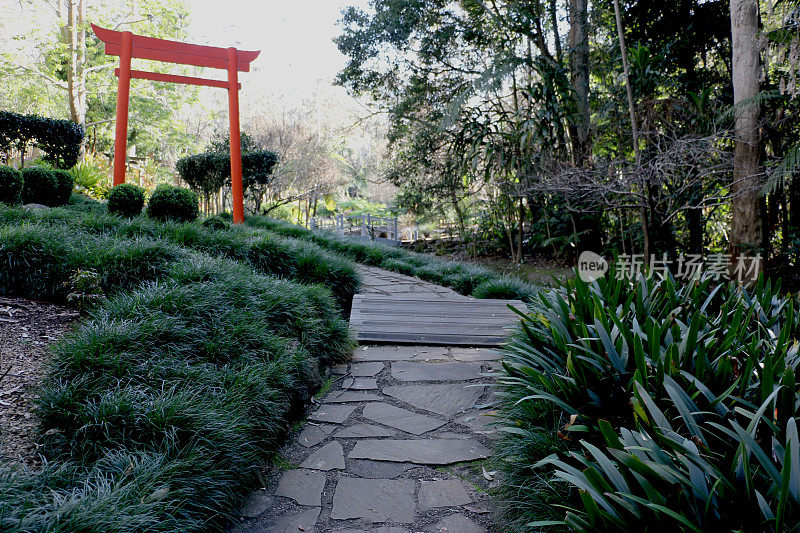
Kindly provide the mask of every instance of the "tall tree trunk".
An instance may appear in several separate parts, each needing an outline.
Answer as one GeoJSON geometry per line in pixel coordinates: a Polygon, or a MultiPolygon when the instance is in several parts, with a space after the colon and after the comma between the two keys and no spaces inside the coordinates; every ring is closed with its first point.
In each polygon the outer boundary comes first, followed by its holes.
{"type": "Polygon", "coordinates": [[[733,80],[735,115],[735,140],[733,181],[731,185],[731,220],[730,243],[731,254],[735,257],[743,253],[751,254],[762,247],[761,223],[759,204],[759,145],[758,124],[761,106],[751,100],[759,93],[760,62],[758,40],[758,0],[730,0],[731,17],[733,80]]]}
{"type": "MultiPolygon", "coordinates": [[[[639,146],[639,138],[635,106],[630,79],[628,62],[627,57],[627,50],[625,42],[619,5],[619,0],[614,0],[614,5],[616,24],[623,66],[623,72],[626,88],[635,162],[635,170],[638,175],[641,169],[641,158],[639,146]]],[[[649,188],[646,183],[640,182],[640,192],[648,198],[641,198],[640,213],[640,222],[643,235],[644,251],[645,260],[648,261],[651,253],[649,226],[649,221],[646,203],[650,197],[649,188]]]]}
{"type": "Polygon", "coordinates": [[[589,81],[589,49],[587,0],[570,0],[569,54],[572,86],[576,96],[576,101],[579,118],[578,124],[574,126],[574,135],[572,140],[575,163],[581,167],[588,163],[591,151],[590,136],[589,81]]]}
{"type": "MultiPolygon", "coordinates": [[[[67,9],[66,32],[68,52],[67,79],[67,86],[70,115],[71,120],[85,128],[86,118],[86,45],[85,22],[85,0],[67,0],[67,9]]],[[[81,148],[81,158],[85,150],[85,136],[81,148]]]]}
{"type": "MultiPolygon", "coordinates": [[[[558,29],[557,10],[556,0],[549,0],[549,14],[553,31],[556,56],[559,66],[563,65],[563,53],[562,51],[561,40],[558,29]]],[[[530,46],[530,38],[529,40],[529,48],[530,46]]]]}

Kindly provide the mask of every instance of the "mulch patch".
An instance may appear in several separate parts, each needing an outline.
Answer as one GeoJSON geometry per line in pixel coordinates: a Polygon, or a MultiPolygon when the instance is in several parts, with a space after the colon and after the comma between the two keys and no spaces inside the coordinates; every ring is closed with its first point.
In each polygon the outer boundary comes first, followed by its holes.
{"type": "Polygon", "coordinates": [[[21,463],[29,467],[37,467],[40,463],[35,439],[38,422],[34,408],[37,387],[41,381],[48,356],[47,348],[69,330],[72,324],[80,315],[77,311],[63,306],[21,299],[0,298],[0,458],[21,463]]]}

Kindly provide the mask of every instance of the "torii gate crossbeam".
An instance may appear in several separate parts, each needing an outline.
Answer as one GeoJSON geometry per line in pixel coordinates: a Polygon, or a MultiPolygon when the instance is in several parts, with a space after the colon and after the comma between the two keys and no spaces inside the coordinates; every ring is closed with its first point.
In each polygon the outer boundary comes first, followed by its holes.
{"type": "Polygon", "coordinates": [[[229,98],[231,179],[233,202],[233,219],[236,224],[243,222],[244,215],[238,90],[242,87],[238,81],[238,71],[249,72],[251,62],[257,58],[261,51],[241,51],[234,47],[224,48],[198,45],[148,37],[102,28],[92,24],[93,31],[105,45],[105,54],[120,56],[120,66],[115,72],[119,79],[117,96],[114,165],[114,185],[125,183],[130,82],[131,78],[214,87],[227,89],[229,98]],[[132,70],[131,59],[136,58],[227,70],[228,77],[227,81],[132,70]]]}

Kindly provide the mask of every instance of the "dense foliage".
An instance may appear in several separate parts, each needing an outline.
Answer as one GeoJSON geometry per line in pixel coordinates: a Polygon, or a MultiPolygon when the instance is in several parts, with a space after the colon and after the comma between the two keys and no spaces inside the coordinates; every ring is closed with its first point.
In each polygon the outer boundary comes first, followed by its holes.
{"type": "MultiPolygon", "coordinates": [[[[203,193],[206,198],[216,193],[226,184],[230,187],[230,153],[209,152],[183,157],[176,164],[176,169],[183,180],[195,190],[203,193]]],[[[270,183],[273,168],[277,162],[277,155],[271,151],[261,150],[250,150],[242,153],[242,178],[244,195],[253,186],[265,186],[270,183]]]]}
{"type": "Polygon", "coordinates": [[[81,146],[85,133],[83,127],[70,121],[40,117],[36,115],[23,115],[6,111],[0,111],[0,150],[7,151],[13,148],[22,152],[23,156],[27,148],[35,146],[45,153],[44,161],[60,168],[70,168],[76,164],[80,155],[81,146]]]}
{"type": "Polygon", "coordinates": [[[800,519],[800,460],[796,418],[800,413],[800,389],[796,381],[800,327],[797,297],[780,297],[780,287],[762,281],[750,291],[734,284],[718,285],[711,278],[682,285],[669,278],[660,281],[642,278],[636,281],[610,279],[588,284],[576,279],[533,300],[519,331],[505,349],[503,385],[506,415],[512,423],[503,456],[513,484],[505,488],[519,514],[531,513],[524,518],[553,518],[553,508],[543,512],[534,488],[546,486],[540,476],[551,476],[580,490],[567,506],[566,524],[578,531],[644,530],[652,527],[699,531],[794,531],[800,519]],[[545,456],[556,449],[556,431],[564,443],[555,455],[545,456]]]}
{"type": "Polygon", "coordinates": [[[9,166],[0,166],[0,202],[10,205],[14,205],[20,203],[22,199],[23,178],[20,172],[14,168],[9,166]]]}
{"type": "Polygon", "coordinates": [[[51,171],[55,180],[54,200],[52,205],[59,206],[65,205],[68,201],[72,193],[75,183],[73,174],[67,170],[56,169],[51,171]]]}
{"type": "Polygon", "coordinates": [[[134,217],[141,214],[145,201],[145,194],[143,189],[133,184],[123,183],[112,188],[109,192],[107,199],[107,205],[109,213],[119,215],[125,217],[134,217]]]}
{"type": "Polygon", "coordinates": [[[147,212],[148,216],[155,219],[164,221],[169,220],[181,222],[186,222],[195,220],[199,215],[198,198],[197,194],[188,189],[165,184],[161,184],[156,189],[151,196],[148,203],[147,212]]]}
{"type": "Polygon", "coordinates": [[[95,219],[94,231],[76,224],[73,211],[57,209],[37,214],[2,207],[0,225],[0,256],[7,267],[0,271],[0,294],[65,301],[76,272],[93,272],[99,291],[109,297],[96,300],[91,314],[54,348],[53,359],[39,394],[42,453],[47,460],[40,471],[26,472],[7,464],[0,466],[0,529],[32,531],[200,531],[223,528],[258,479],[265,462],[277,448],[292,419],[299,415],[321,381],[319,370],[346,357],[352,348],[347,325],[329,291],[320,285],[309,286],[261,275],[245,263],[197,252],[153,236],[125,237],[122,232],[100,231],[100,223],[132,224],[114,216],[95,219]]]}

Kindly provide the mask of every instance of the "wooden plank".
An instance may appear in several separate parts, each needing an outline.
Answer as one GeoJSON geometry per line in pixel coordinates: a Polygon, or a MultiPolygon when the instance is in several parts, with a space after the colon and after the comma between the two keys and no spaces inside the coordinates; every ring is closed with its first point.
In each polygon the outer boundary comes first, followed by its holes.
{"type": "Polygon", "coordinates": [[[517,323],[519,318],[508,306],[510,304],[519,309],[526,310],[526,306],[521,301],[434,298],[422,296],[359,294],[354,297],[351,315],[351,328],[362,342],[472,346],[496,346],[502,343],[509,334],[509,329],[517,323]]]}
{"type": "MultiPolygon", "coordinates": [[[[202,78],[177,75],[152,72],[134,70],[130,71],[131,78],[141,79],[145,79],[153,81],[157,81],[205,86],[227,89],[229,83],[225,80],[217,80],[202,78]]],[[[115,75],[119,77],[119,69],[115,69],[115,75]]],[[[241,84],[238,84],[239,89],[241,89],[241,84]]]]}

